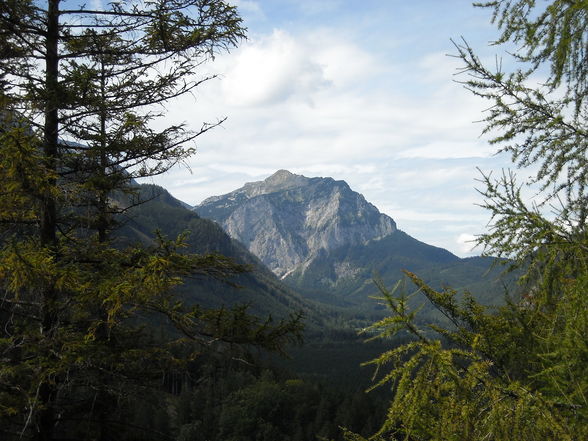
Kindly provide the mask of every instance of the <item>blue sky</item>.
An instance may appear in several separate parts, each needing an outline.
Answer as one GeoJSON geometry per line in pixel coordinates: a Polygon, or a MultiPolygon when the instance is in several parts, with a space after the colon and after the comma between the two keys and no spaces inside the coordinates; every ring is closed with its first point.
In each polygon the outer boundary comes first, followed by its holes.
{"type": "Polygon", "coordinates": [[[262,180],[280,168],[310,177],[327,176],[347,181],[352,188],[397,222],[399,228],[420,240],[448,249],[461,256],[475,254],[467,240],[484,231],[490,215],[474,204],[481,202],[476,190],[477,167],[487,171],[509,167],[508,157],[493,155],[494,149],[480,136],[482,112],[488,104],[472,96],[454,81],[459,62],[446,54],[456,53],[450,40],[464,37],[489,64],[499,49],[487,46],[498,34],[490,22],[490,11],[473,8],[469,0],[323,0],[235,0],[248,28],[248,39],[229,54],[220,54],[202,73],[219,73],[219,79],[206,83],[195,94],[167,104],[166,123],[185,121],[196,129],[204,122],[227,116],[225,124],[198,139],[198,152],[187,164],[153,180],[182,200],[195,205],[210,196],[226,193],[251,181],[262,180]]]}

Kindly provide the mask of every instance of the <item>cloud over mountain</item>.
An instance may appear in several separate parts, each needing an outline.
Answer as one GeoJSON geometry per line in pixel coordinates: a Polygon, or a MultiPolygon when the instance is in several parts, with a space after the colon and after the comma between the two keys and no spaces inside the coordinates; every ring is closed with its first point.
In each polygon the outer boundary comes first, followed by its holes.
{"type": "Polygon", "coordinates": [[[228,117],[222,128],[210,132],[198,140],[198,153],[186,163],[190,170],[181,168],[156,180],[186,202],[196,204],[212,194],[222,194],[283,167],[300,174],[332,176],[346,181],[385,211],[395,205],[391,195],[402,197],[407,218],[401,219],[411,234],[464,256],[460,235],[480,233],[486,227],[487,215],[474,204],[480,202],[474,187],[479,176],[476,166],[486,170],[502,168],[509,161],[500,156],[492,156],[492,150],[480,135],[481,126],[471,122],[481,119],[485,103],[478,100],[453,81],[458,62],[445,54],[452,52],[451,38],[462,34],[483,46],[489,40],[486,20],[465,1],[411,3],[368,1],[360,5],[355,2],[321,2],[322,8],[312,7],[317,2],[284,0],[241,1],[235,3],[242,8],[250,38],[230,54],[219,54],[211,65],[203,67],[203,74],[219,74],[219,79],[206,83],[192,97],[170,104],[166,110],[166,121],[185,122],[197,127],[203,122],[228,117]]]}

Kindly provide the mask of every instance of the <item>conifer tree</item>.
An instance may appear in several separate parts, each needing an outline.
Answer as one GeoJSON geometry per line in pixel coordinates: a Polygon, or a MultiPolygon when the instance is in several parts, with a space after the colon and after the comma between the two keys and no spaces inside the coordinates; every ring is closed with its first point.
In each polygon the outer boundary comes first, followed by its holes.
{"type": "MultiPolygon", "coordinates": [[[[409,310],[406,291],[400,283],[392,292],[379,284],[383,302],[391,309],[392,316],[374,324],[368,331],[381,338],[407,331],[415,340],[388,351],[370,363],[384,371],[376,385],[390,385],[393,395],[385,423],[373,439],[498,440],[576,440],[588,438],[588,349],[586,337],[588,330],[588,235],[586,226],[588,172],[587,153],[588,139],[587,72],[588,4],[584,1],[499,0],[476,5],[493,11],[492,19],[501,32],[497,44],[515,42],[519,50],[513,55],[518,67],[511,72],[486,67],[465,40],[454,44],[463,63],[462,80],[467,89],[492,103],[485,117],[485,132],[493,136],[491,142],[512,156],[513,164],[533,176],[528,183],[540,196],[534,203],[525,199],[525,188],[517,183],[515,171],[506,171],[496,179],[490,174],[481,177],[483,205],[493,217],[488,231],[477,238],[487,254],[510,258],[513,265],[524,270],[520,298],[514,295],[499,310],[489,310],[467,295],[448,289],[438,293],[413,274],[407,273],[408,278],[447,319],[448,326],[419,327],[415,321],[416,311],[409,310]]],[[[349,440],[364,439],[354,434],[345,433],[349,440]]]]}
{"type": "Polygon", "coordinates": [[[0,176],[4,185],[0,195],[0,315],[2,326],[0,333],[0,433],[3,439],[113,439],[116,432],[123,438],[123,411],[151,381],[179,369],[201,350],[221,342],[257,345],[274,351],[296,336],[300,324],[296,319],[276,324],[249,316],[243,308],[232,310],[209,310],[194,306],[188,308],[177,301],[173,290],[184,276],[197,274],[224,279],[245,269],[221,256],[184,254],[185,237],[169,240],[159,235],[149,244],[121,249],[114,246],[110,232],[116,227],[117,215],[136,203],[132,179],[162,173],[194,152],[190,142],[217,122],[192,133],[180,124],[156,132],[150,123],[162,113],[156,106],[190,91],[209,78],[198,78],[199,66],[220,50],[232,48],[245,33],[235,8],[219,0],[135,0],[111,3],[104,9],[89,10],[83,2],[56,0],[8,0],[0,3],[0,104],[0,176]],[[143,330],[158,315],[171,324],[163,339],[143,330]]]}

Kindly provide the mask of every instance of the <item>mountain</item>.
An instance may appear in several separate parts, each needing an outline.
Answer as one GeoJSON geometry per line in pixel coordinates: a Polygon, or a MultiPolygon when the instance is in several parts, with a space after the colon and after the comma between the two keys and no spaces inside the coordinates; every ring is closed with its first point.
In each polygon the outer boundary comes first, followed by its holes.
{"type": "Polygon", "coordinates": [[[301,297],[285,285],[239,242],[229,237],[216,223],[200,217],[193,211],[185,207],[186,204],[174,198],[163,188],[153,185],[138,185],[139,198],[145,202],[129,209],[121,220],[122,226],[116,233],[122,243],[139,241],[147,243],[152,240],[154,231],[159,230],[168,238],[174,238],[183,233],[188,233],[186,252],[206,254],[214,253],[230,257],[236,262],[250,266],[251,271],[234,277],[227,283],[210,278],[188,278],[179,291],[185,301],[208,307],[233,306],[239,304],[247,304],[252,313],[262,316],[270,315],[276,318],[286,318],[290,313],[303,312],[306,318],[307,326],[311,328],[323,326],[324,319],[329,317],[329,313],[301,297]]]}
{"type": "Polygon", "coordinates": [[[242,243],[279,277],[284,278],[295,272],[311,266],[324,251],[328,252],[344,246],[364,244],[369,241],[383,238],[396,231],[396,224],[391,218],[381,213],[361,195],[351,190],[344,181],[336,181],[331,178],[307,178],[281,169],[264,181],[245,184],[245,186],[226,195],[208,198],[195,209],[203,217],[212,219],[219,223],[229,235],[242,243]]]}
{"type": "Polygon", "coordinates": [[[343,181],[320,177],[310,178],[280,170],[263,181],[253,182],[225,195],[208,198],[194,209],[200,216],[214,220],[233,238],[241,242],[283,281],[306,296],[326,303],[342,305],[373,304],[369,296],[377,293],[372,280],[378,276],[386,285],[392,285],[403,276],[402,270],[408,270],[421,275],[439,289],[448,282],[454,287],[471,289],[475,294],[491,299],[490,287],[495,287],[501,271],[489,271],[493,259],[484,260],[482,264],[474,264],[466,259],[461,259],[446,250],[423,243],[398,229],[393,219],[381,213],[360,194],[354,191],[343,181]]]}
{"type": "Polygon", "coordinates": [[[217,223],[203,218],[193,211],[185,208],[185,204],[172,196],[164,189],[155,185],[139,185],[139,199],[147,201],[130,209],[121,221],[124,226],[117,232],[120,241],[149,243],[156,229],[169,238],[174,238],[180,233],[189,232],[187,252],[204,253],[218,253],[252,267],[251,271],[231,279],[232,285],[207,278],[188,278],[178,293],[185,302],[199,304],[205,307],[233,306],[239,304],[249,304],[249,312],[263,318],[269,315],[275,319],[284,318],[293,313],[303,312],[304,331],[304,346],[287,348],[293,359],[283,360],[270,357],[270,363],[316,380],[348,384],[348,378],[354,378],[354,385],[361,384],[366,387],[370,384],[371,372],[359,366],[362,362],[372,359],[388,349],[389,342],[372,342],[365,344],[363,336],[358,336],[356,330],[372,323],[382,316],[383,311],[360,311],[343,302],[317,302],[307,296],[303,296],[282,281],[242,244],[228,235],[217,223]]]}
{"type": "MultiPolygon", "coordinates": [[[[503,292],[498,269],[487,271],[493,260],[485,258],[460,259],[445,250],[422,243],[397,229],[393,220],[379,212],[360,195],[350,190],[347,184],[327,178],[308,178],[281,172],[271,180],[245,185],[246,190],[233,192],[228,196],[207,199],[228,214],[250,199],[260,197],[271,199],[273,221],[266,224],[281,226],[282,238],[298,236],[312,244],[323,243],[324,247],[316,246],[314,258],[300,254],[301,265],[281,280],[239,241],[231,237],[216,223],[185,208],[185,204],[171,196],[165,189],[154,185],[139,185],[140,199],[149,201],[128,210],[119,234],[120,240],[150,242],[156,228],[171,239],[183,232],[189,232],[187,252],[220,253],[252,267],[252,271],[233,278],[229,284],[206,278],[195,279],[189,278],[178,293],[184,301],[198,303],[205,307],[216,307],[223,305],[248,304],[250,312],[262,317],[282,318],[299,311],[304,312],[305,332],[305,346],[291,349],[292,361],[279,361],[283,367],[316,379],[347,384],[349,377],[369,385],[371,373],[359,367],[360,363],[374,358],[389,348],[390,342],[372,342],[366,345],[356,331],[383,317],[388,311],[367,296],[376,292],[371,278],[377,271],[387,285],[392,285],[402,276],[401,269],[411,269],[436,286],[460,286],[485,293],[479,296],[489,303],[494,302],[493,295],[503,292]],[[315,226],[304,232],[304,225],[313,226],[313,222],[297,223],[294,231],[286,231],[287,219],[281,219],[281,204],[287,205],[299,220],[304,201],[312,196],[318,198],[307,206],[316,212],[309,219],[322,219],[322,227],[315,226]],[[279,201],[283,192],[290,195],[290,202],[279,201]],[[318,217],[321,204],[330,208],[318,217]],[[313,235],[324,239],[321,243],[313,235]]],[[[433,318],[435,313],[426,307],[422,312],[433,318]]],[[[256,234],[264,234],[259,227],[256,234]]]]}

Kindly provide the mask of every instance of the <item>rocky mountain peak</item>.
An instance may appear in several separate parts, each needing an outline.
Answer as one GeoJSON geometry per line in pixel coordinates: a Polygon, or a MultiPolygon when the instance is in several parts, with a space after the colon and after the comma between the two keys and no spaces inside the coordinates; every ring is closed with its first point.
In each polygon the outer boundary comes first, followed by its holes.
{"type": "MultiPolygon", "coordinates": [[[[305,186],[309,184],[310,179],[301,175],[297,175],[283,169],[276,172],[264,180],[245,184],[242,190],[250,197],[276,192],[299,187],[305,186]]],[[[237,193],[240,190],[236,190],[237,193]]]]}
{"type": "Polygon", "coordinates": [[[230,236],[240,241],[279,276],[284,277],[307,264],[324,253],[346,245],[355,245],[382,238],[396,231],[396,224],[390,217],[381,213],[360,194],[352,191],[344,181],[336,181],[331,178],[308,178],[282,169],[262,181],[249,183],[228,194],[207,199],[195,209],[201,216],[217,221],[230,236]]]}
{"type": "Polygon", "coordinates": [[[293,181],[298,177],[304,177],[300,175],[296,175],[285,169],[281,169],[276,172],[263,181],[268,185],[280,185],[289,181],[293,181]]]}

